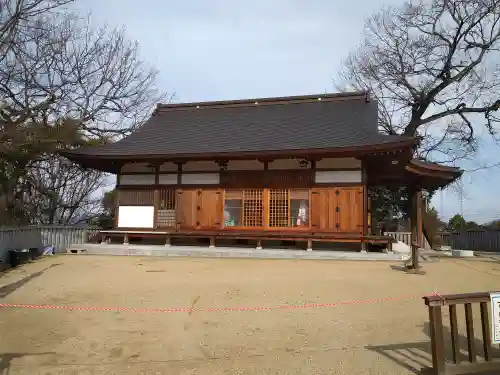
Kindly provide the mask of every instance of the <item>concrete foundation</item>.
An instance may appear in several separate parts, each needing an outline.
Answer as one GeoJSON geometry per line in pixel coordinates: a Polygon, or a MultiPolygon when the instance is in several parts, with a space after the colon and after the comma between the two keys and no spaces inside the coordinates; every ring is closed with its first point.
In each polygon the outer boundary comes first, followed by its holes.
{"type": "Polygon", "coordinates": [[[179,257],[215,257],[269,259],[303,259],[372,260],[399,261],[403,258],[399,254],[373,253],[369,252],[365,253],[346,251],[326,251],[316,250],[312,251],[300,250],[272,249],[257,249],[241,247],[217,247],[213,248],[196,246],[173,246],[169,247],[157,245],[152,245],[86,244],[72,245],[68,248],[68,253],[90,254],[97,255],[113,255],[179,257]]]}

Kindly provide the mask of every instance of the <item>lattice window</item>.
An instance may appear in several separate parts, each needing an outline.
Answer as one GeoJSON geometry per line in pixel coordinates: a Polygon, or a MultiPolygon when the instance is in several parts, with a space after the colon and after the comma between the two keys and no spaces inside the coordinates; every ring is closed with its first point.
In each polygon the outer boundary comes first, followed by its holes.
{"type": "Polygon", "coordinates": [[[246,189],[248,190],[225,190],[224,207],[224,227],[261,227],[263,224],[263,190],[246,189]]]}
{"type": "Polygon", "coordinates": [[[242,190],[243,200],[243,226],[250,227],[261,227],[263,223],[263,190],[255,189],[242,190]]]}
{"type": "Polygon", "coordinates": [[[118,205],[154,205],[154,189],[119,189],[118,194],[118,205]]]}
{"type": "Polygon", "coordinates": [[[175,193],[175,189],[159,189],[159,202],[157,216],[157,225],[160,227],[175,227],[176,223],[176,204],[175,199],[176,195],[175,193]]]}
{"type": "Polygon", "coordinates": [[[289,201],[289,191],[281,189],[270,189],[269,194],[269,227],[287,227],[288,225],[290,215],[289,208],[290,208],[289,201]]]}
{"type": "Polygon", "coordinates": [[[160,189],[159,192],[159,209],[166,210],[175,210],[175,189],[170,189],[166,188],[168,189],[160,189]]]}

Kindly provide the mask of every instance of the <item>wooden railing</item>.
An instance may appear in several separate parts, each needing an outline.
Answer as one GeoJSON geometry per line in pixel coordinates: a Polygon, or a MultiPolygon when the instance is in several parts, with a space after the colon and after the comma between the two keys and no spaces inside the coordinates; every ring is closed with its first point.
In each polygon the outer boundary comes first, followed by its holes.
{"type": "Polygon", "coordinates": [[[469,294],[439,295],[424,297],[425,303],[428,307],[429,311],[431,345],[433,369],[436,375],[471,374],[482,373],[488,371],[500,371],[500,360],[493,357],[490,333],[491,326],[488,307],[490,300],[490,293],[473,293],[469,294]],[[458,304],[464,306],[466,330],[467,348],[468,361],[461,361],[460,354],[459,333],[457,315],[458,304]],[[481,342],[482,360],[478,361],[477,345],[474,333],[473,314],[473,304],[479,304],[480,312],[482,338],[481,342]],[[448,306],[450,319],[451,350],[452,356],[451,363],[446,357],[446,349],[450,349],[445,347],[448,342],[447,337],[445,337],[442,316],[442,310],[443,306],[448,306]]]}

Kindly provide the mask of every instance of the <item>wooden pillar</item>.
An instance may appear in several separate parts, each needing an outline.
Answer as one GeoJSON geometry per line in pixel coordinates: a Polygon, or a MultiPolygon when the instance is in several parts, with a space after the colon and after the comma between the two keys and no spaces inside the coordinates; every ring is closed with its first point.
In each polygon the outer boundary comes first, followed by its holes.
{"type": "Polygon", "coordinates": [[[182,179],[182,174],[183,166],[182,168],[183,162],[176,162],[177,166],[177,185],[181,185],[182,179]]]}
{"type": "MultiPolygon", "coordinates": [[[[364,160],[362,160],[362,189],[363,187],[362,196],[362,232],[363,236],[370,236],[369,219],[369,208],[368,185],[368,173],[367,166],[364,160]]],[[[360,245],[362,254],[367,252],[367,246],[366,241],[362,240],[360,245]]]]}
{"type": "Polygon", "coordinates": [[[423,216],[425,208],[423,194],[422,196],[422,191],[419,191],[417,203],[417,229],[418,241],[420,248],[424,248],[424,243],[423,224],[423,216]]]}
{"type": "Polygon", "coordinates": [[[269,160],[260,160],[263,164],[264,175],[264,179],[263,183],[266,188],[269,186],[270,178],[269,173],[269,160]]]}
{"type": "Polygon", "coordinates": [[[362,176],[363,192],[363,223],[362,221],[363,229],[363,235],[369,235],[368,210],[369,212],[368,205],[369,205],[368,200],[368,180],[367,169],[363,162],[362,176]]]}
{"type": "Polygon", "coordinates": [[[312,251],[312,239],[308,239],[307,242],[307,251],[312,251]]]}
{"type": "Polygon", "coordinates": [[[117,194],[117,200],[116,204],[114,208],[114,220],[113,218],[114,223],[113,224],[115,229],[118,228],[119,212],[119,199],[120,191],[118,191],[117,194]]]}
{"type": "Polygon", "coordinates": [[[260,240],[257,240],[257,244],[256,249],[258,250],[262,250],[262,240],[258,239],[260,240]]]}
{"type": "Polygon", "coordinates": [[[158,226],[158,213],[160,201],[159,182],[159,178],[160,166],[158,165],[159,166],[155,166],[155,182],[154,193],[153,198],[154,198],[153,202],[154,208],[154,218],[153,229],[156,230],[158,226]]]}
{"type": "Polygon", "coordinates": [[[125,233],[124,236],[123,241],[123,245],[128,245],[129,243],[128,233],[125,233]]]}
{"type": "Polygon", "coordinates": [[[116,196],[116,200],[114,203],[114,207],[113,209],[114,213],[113,226],[114,228],[118,228],[118,217],[119,213],[120,193],[121,195],[120,186],[120,173],[118,173],[117,176],[116,186],[115,187],[116,193],[115,198],[116,196]]]}
{"type": "Polygon", "coordinates": [[[419,250],[422,245],[423,229],[422,222],[423,206],[422,201],[422,197],[420,189],[409,189],[409,195],[411,204],[410,207],[410,215],[411,237],[411,269],[419,269],[419,250]]]}
{"type": "Polygon", "coordinates": [[[367,252],[367,248],[366,243],[364,240],[362,240],[360,245],[361,247],[361,251],[362,253],[366,253],[367,252]]]}
{"type": "Polygon", "coordinates": [[[209,248],[215,248],[215,237],[211,236],[213,237],[210,237],[210,243],[209,248]]]}
{"type": "Polygon", "coordinates": [[[269,228],[269,206],[270,202],[269,197],[269,188],[265,188],[263,189],[262,198],[262,216],[263,214],[262,220],[262,224],[264,228],[269,228]]]}
{"type": "Polygon", "coordinates": [[[169,235],[167,235],[165,239],[165,247],[171,247],[171,236],[169,235]]]}

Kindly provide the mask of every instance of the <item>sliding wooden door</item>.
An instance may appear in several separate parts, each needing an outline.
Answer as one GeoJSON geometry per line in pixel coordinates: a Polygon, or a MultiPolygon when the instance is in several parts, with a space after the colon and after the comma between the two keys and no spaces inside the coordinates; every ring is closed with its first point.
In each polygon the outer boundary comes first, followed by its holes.
{"type": "Polygon", "coordinates": [[[183,189],[181,190],[177,190],[177,224],[180,229],[195,229],[197,226],[197,189],[183,189]]]}
{"type": "Polygon", "coordinates": [[[197,194],[198,195],[197,208],[197,218],[198,228],[203,229],[218,229],[221,227],[222,207],[222,195],[220,190],[216,189],[200,189],[197,194]]]}
{"type": "Polygon", "coordinates": [[[316,188],[312,189],[311,196],[312,203],[311,210],[311,227],[313,231],[352,233],[362,233],[363,225],[363,187],[359,186],[353,187],[334,187],[316,188]]]}

